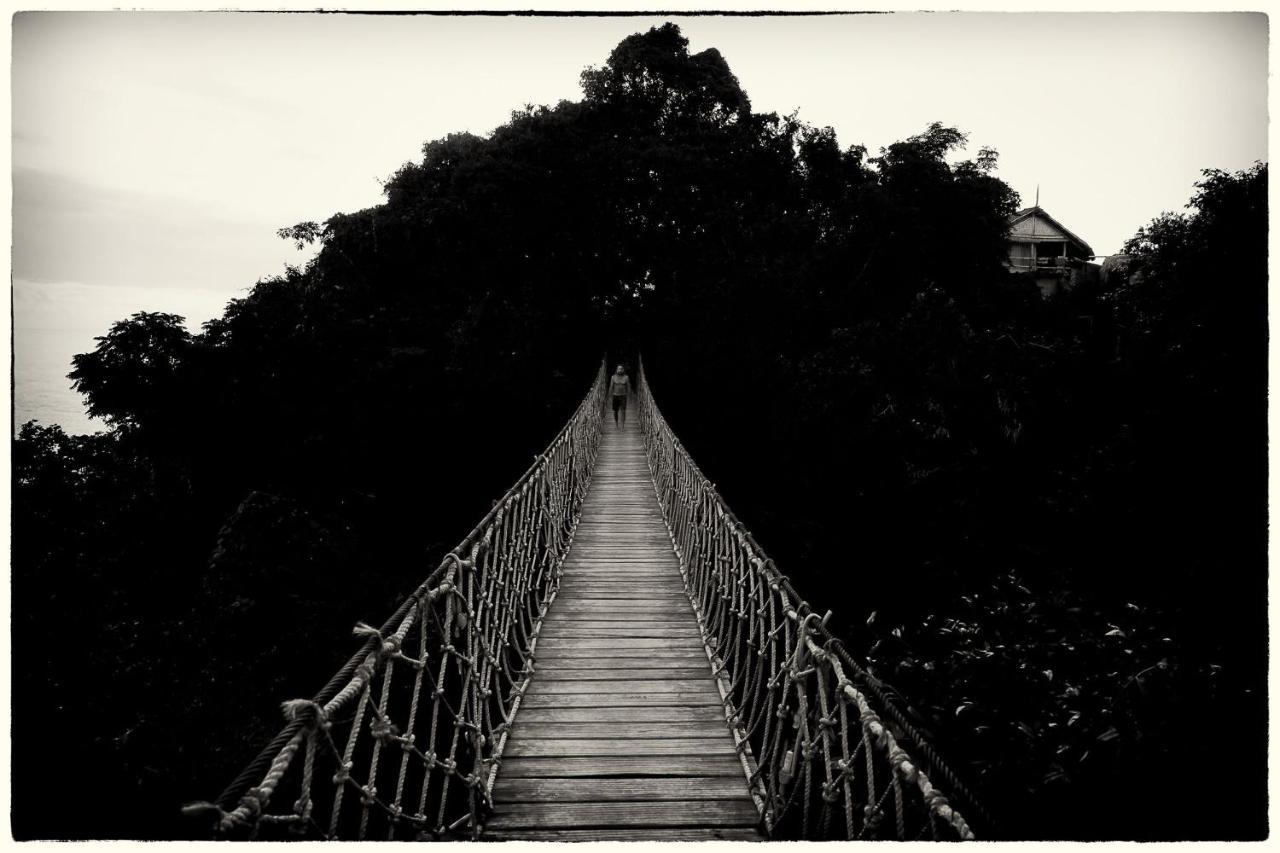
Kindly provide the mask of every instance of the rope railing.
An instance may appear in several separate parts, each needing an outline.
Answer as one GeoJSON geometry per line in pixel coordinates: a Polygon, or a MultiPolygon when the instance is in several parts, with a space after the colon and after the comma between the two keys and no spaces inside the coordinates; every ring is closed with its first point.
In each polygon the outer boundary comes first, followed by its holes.
{"type": "Polygon", "coordinates": [[[217,836],[249,838],[390,839],[478,837],[493,800],[491,795],[509,730],[534,669],[534,657],[542,620],[559,587],[562,561],[572,540],[599,447],[606,378],[603,364],[590,390],[569,421],[510,490],[379,629],[359,624],[354,633],[366,639],[362,647],[316,696],[283,703],[287,725],[215,802],[187,806],[187,815],[208,820],[217,836]]]}
{"type": "MultiPolygon", "coordinates": [[[[741,524],[680,443],[655,404],[641,365],[636,386],[639,421],[652,478],[700,627],[764,830],[771,838],[942,840],[974,838],[967,820],[934,784],[945,784],[954,796],[962,791],[960,783],[885,696],[882,688],[825,628],[827,617],[814,613],[741,524]]],[[[966,809],[981,815],[971,797],[964,796],[966,809]]]]}

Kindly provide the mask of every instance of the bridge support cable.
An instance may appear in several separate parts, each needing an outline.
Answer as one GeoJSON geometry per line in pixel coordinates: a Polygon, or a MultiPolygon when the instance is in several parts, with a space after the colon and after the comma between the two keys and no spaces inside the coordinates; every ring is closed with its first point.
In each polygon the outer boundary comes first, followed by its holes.
{"type": "MultiPolygon", "coordinates": [[[[941,840],[972,839],[975,835],[962,813],[937,786],[944,785],[955,795],[962,790],[954,775],[825,626],[826,618],[814,612],[749,534],[684,449],[657,408],[641,364],[636,389],[639,423],[654,485],[720,687],[724,705],[765,830],[772,838],[941,840]]],[[[965,809],[981,814],[971,797],[963,796],[965,809]]]]}
{"type": "Polygon", "coordinates": [[[600,444],[607,376],[602,364],[587,395],[567,423],[528,470],[381,627],[356,626],[364,645],[316,696],[283,703],[287,724],[215,803],[195,803],[184,810],[193,819],[205,819],[216,836],[237,838],[397,839],[477,837],[492,803],[492,789],[510,727],[532,674],[542,620],[559,587],[562,562],[572,540],[600,444]]]}

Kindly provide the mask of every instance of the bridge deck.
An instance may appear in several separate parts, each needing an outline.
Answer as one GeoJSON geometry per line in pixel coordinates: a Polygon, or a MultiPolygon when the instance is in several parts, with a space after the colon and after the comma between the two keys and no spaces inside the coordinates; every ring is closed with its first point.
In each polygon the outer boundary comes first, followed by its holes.
{"type": "Polygon", "coordinates": [[[724,714],[649,475],[638,431],[632,423],[620,431],[607,422],[603,442],[574,542],[565,562],[563,584],[545,620],[537,647],[537,669],[516,718],[495,789],[495,812],[486,826],[485,837],[537,840],[671,840],[756,839],[756,813],[724,714]]]}

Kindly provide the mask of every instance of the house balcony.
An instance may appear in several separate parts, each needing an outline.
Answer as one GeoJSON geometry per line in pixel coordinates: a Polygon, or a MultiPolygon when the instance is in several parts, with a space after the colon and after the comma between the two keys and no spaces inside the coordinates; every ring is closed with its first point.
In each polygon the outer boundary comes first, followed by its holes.
{"type": "Polygon", "coordinates": [[[1007,259],[1008,266],[1014,271],[1022,272],[1039,271],[1064,271],[1080,264],[1079,260],[1063,256],[1040,258],[1033,259],[1026,257],[1012,257],[1007,259]]]}

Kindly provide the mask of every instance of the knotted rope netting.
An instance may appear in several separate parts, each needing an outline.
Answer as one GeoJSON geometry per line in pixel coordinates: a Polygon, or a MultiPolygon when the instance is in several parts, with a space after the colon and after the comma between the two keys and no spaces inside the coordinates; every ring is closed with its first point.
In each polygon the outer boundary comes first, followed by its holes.
{"type": "MultiPolygon", "coordinates": [[[[954,797],[964,791],[954,775],[885,696],[880,686],[825,629],[825,618],[812,611],[741,524],[679,442],[655,404],[641,366],[637,388],[639,420],[652,477],[713,666],[724,705],[767,834],[773,838],[930,840],[974,838],[968,822],[935,785],[945,784],[954,797]]],[[[966,795],[966,809],[980,808],[966,795]]]]}
{"type": "Polygon", "coordinates": [[[186,809],[191,816],[208,818],[222,837],[352,839],[475,838],[492,803],[491,792],[510,727],[530,679],[541,622],[558,589],[562,564],[578,520],[599,446],[606,378],[602,365],[587,396],[544,452],[474,529],[380,628],[357,626],[366,643],[315,697],[284,702],[287,725],[214,804],[196,804],[186,809]]]}

